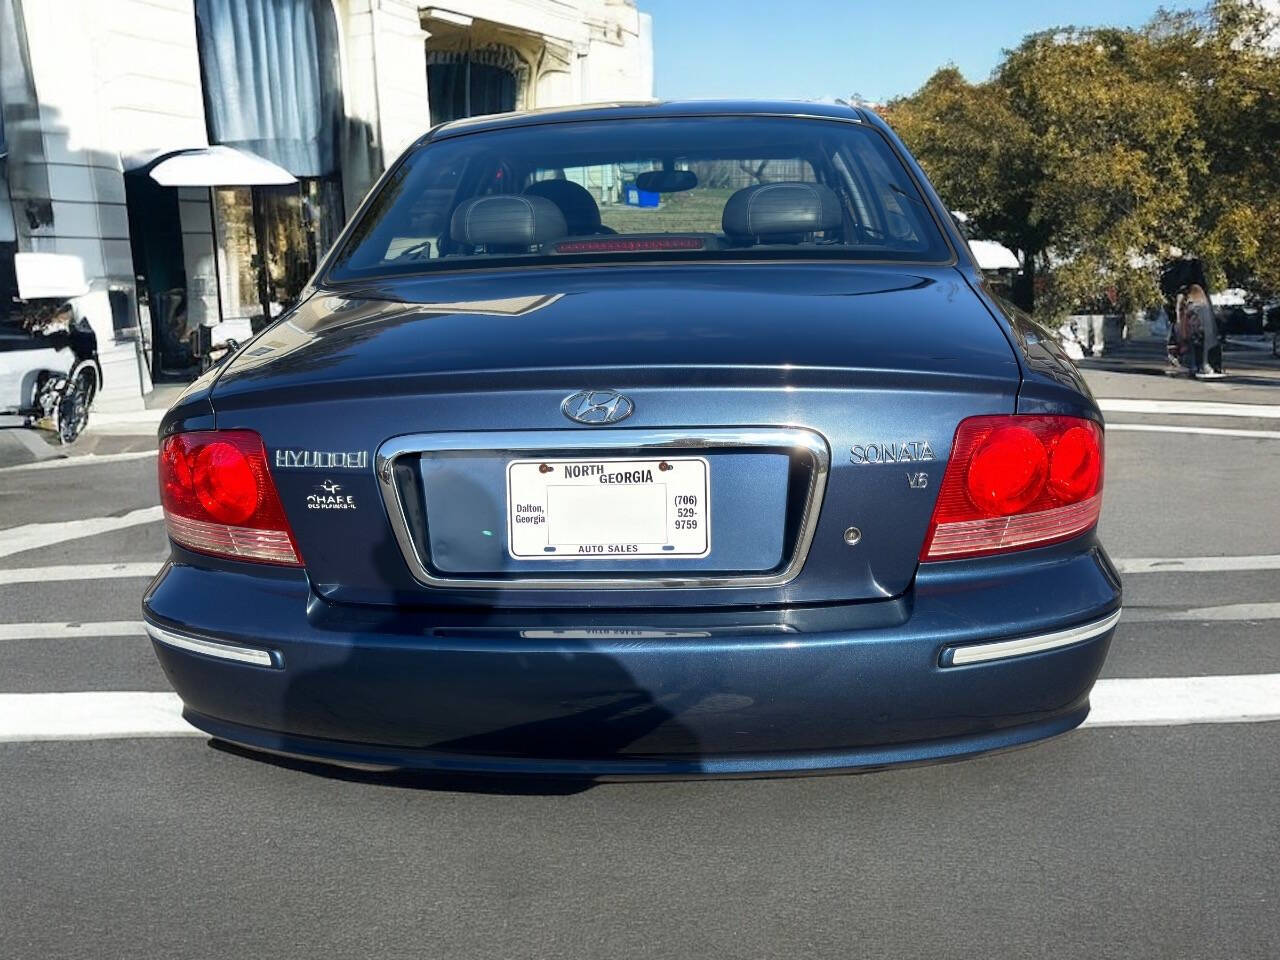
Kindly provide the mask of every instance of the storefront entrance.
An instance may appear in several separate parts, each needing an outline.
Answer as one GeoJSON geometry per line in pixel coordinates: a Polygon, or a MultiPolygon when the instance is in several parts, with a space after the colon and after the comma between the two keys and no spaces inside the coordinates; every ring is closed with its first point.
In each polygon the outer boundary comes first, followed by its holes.
{"type": "Polygon", "coordinates": [[[214,232],[219,266],[219,300],[223,322],[246,319],[254,333],[294,302],[343,225],[341,189],[337,179],[303,178],[295,185],[259,187],[219,187],[212,190],[214,232]]]}
{"type": "Polygon", "coordinates": [[[231,341],[242,342],[281,314],[296,299],[344,223],[340,181],[335,177],[295,177],[283,168],[241,149],[218,146],[163,154],[126,171],[125,182],[140,309],[148,324],[148,360],[153,379],[184,379],[208,364],[211,355],[231,341]]]}
{"type": "Polygon", "coordinates": [[[197,34],[208,143],[145,157],[126,165],[126,190],[135,265],[144,315],[149,317],[153,340],[149,352],[153,378],[189,378],[230,340],[243,341],[282,314],[293,303],[345,222],[339,164],[343,114],[337,27],[332,0],[194,0],[197,34]]]}

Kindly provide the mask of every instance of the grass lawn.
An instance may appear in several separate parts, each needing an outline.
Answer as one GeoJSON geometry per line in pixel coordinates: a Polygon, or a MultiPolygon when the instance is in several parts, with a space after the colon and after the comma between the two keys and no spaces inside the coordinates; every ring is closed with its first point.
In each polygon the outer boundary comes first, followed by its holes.
{"type": "Polygon", "coordinates": [[[602,223],[622,234],[649,233],[717,233],[721,231],[721,216],[725,204],[734,190],[729,188],[697,188],[688,192],[663,195],[660,205],[655,208],[634,207],[623,204],[601,204],[602,223]]]}

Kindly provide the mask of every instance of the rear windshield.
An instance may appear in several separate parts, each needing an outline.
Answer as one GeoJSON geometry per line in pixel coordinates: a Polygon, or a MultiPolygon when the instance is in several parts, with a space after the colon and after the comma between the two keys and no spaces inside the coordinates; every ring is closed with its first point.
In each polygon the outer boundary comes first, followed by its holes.
{"type": "Polygon", "coordinates": [[[952,255],[923,198],[885,138],[869,127],[849,122],[774,117],[617,120],[545,124],[453,136],[422,147],[406,158],[382,187],[333,262],[328,278],[337,280],[514,263],[544,263],[592,260],[827,258],[944,262],[952,255]]]}

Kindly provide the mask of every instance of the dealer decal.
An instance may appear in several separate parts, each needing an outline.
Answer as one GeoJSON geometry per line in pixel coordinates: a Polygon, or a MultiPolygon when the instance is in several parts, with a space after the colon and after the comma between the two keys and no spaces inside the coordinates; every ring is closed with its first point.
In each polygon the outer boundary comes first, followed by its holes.
{"type": "Polygon", "coordinates": [[[343,485],[327,480],[313,488],[317,491],[308,495],[306,499],[306,506],[308,510],[356,510],[356,503],[353,495],[343,493],[343,485]]]}

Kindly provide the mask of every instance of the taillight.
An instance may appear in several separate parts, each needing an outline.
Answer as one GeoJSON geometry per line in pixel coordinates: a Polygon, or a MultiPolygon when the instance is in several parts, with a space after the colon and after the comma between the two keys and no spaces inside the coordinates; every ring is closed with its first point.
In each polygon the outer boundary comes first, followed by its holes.
{"type": "Polygon", "coordinates": [[[1100,512],[1103,475],[1103,432],[1096,422],[1076,417],[1041,415],[1005,415],[972,417],[960,422],[921,556],[922,561],[952,559],[1038,546],[1071,538],[1095,526],[1100,512]]]}
{"type": "Polygon", "coordinates": [[[159,454],[159,485],[168,533],[173,542],[192,550],[231,558],[300,566],[301,559],[270,474],[262,441],[256,432],[245,430],[187,432],[164,438],[159,454]]]}

